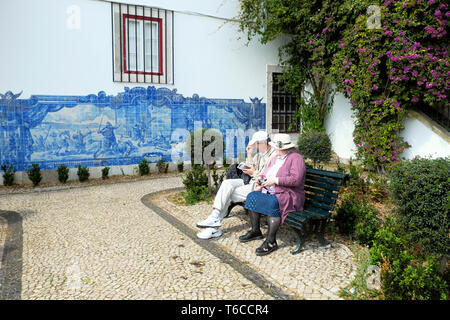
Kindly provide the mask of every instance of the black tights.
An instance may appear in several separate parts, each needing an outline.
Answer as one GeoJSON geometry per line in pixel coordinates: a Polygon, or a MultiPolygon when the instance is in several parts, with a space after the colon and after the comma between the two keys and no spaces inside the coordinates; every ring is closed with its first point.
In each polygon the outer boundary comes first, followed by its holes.
{"type": "MultiPolygon", "coordinates": [[[[273,244],[276,240],[276,234],[280,226],[281,222],[281,218],[279,217],[272,217],[268,216],[268,228],[267,239],[270,244],[273,244]]],[[[250,222],[251,222],[252,232],[260,232],[260,220],[261,214],[253,211],[249,210],[250,222]]]]}

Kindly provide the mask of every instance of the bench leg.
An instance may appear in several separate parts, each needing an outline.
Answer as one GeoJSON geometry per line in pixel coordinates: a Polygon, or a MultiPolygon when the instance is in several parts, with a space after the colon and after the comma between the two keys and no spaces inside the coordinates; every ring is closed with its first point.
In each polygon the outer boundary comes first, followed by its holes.
{"type": "MultiPolygon", "coordinates": [[[[224,219],[228,217],[231,211],[234,207],[238,205],[243,206],[244,206],[244,203],[240,202],[236,202],[238,203],[232,203],[230,204],[224,217],[224,219]]],[[[246,214],[248,214],[248,210],[246,208],[245,210],[246,214]]]]}
{"type": "Polygon", "coordinates": [[[324,237],[328,218],[324,220],[322,220],[318,221],[317,226],[317,230],[316,234],[321,245],[324,246],[326,246],[330,243],[326,241],[324,237]]]}
{"type": "Polygon", "coordinates": [[[293,249],[290,253],[293,255],[297,254],[303,251],[304,251],[303,246],[304,242],[303,240],[303,236],[301,231],[295,228],[291,228],[296,232],[297,236],[297,244],[294,250],[293,249]]]}

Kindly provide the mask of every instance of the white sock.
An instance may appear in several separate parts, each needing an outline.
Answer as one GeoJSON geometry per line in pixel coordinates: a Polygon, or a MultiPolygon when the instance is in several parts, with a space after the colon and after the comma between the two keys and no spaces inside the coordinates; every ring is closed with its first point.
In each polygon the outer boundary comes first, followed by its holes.
{"type": "Polygon", "coordinates": [[[218,219],[220,219],[220,216],[221,212],[219,210],[215,209],[214,208],[211,214],[212,216],[218,219]]]}

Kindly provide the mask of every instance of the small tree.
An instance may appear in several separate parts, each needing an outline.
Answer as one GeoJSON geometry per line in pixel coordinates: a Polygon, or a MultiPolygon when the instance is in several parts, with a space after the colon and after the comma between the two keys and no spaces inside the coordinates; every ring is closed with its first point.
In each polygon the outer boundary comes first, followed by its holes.
{"type": "Polygon", "coordinates": [[[77,173],[80,182],[83,182],[88,180],[90,175],[89,170],[89,168],[85,167],[81,167],[81,164],[79,164],[77,173]]]}
{"type": "Polygon", "coordinates": [[[35,187],[39,184],[42,179],[42,175],[40,171],[40,165],[38,164],[33,163],[31,168],[27,171],[27,174],[29,178],[32,182],[34,187],[35,187]]]}
{"type": "Polygon", "coordinates": [[[102,178],[103,180],[108,179],[108,178],[110,167],[104,167],[102,170],[102,178]]]}
{"type": "Polygon", "coordinates": [[[314,168],[316,168],[317,163],[320,162],[328,163],[331,158],[331,142],[329,137],[325,131],[321,131],[317,132],[312,131],[300,134],[298,140],[298,148],[300,153],[304,158],[311,159],[313,162],[314,168]]]}
{"type": "Polygon", "coordinates": [[[69,170],[66,165],[62,164],[58,167],[57,172],[58,176],[58,180],[62,183],[66,183],[69,177],[69,170]]]}
{"type": "Polygon", "coordinates": [[[4,172],[3,177],[3,184],[6,186],[10,186],[13,184],[14,180],[14,175],[16,171],[14,168],[14,166],[12,165],[7,166],[6,164],[2,164],[1,168],[4,172]]]}
{"type": "Polygon", "coordinates": [[[205,128],[191,133],[187,140],[186,139],[185,150],[191,155],[191,163],[193,167],[195,163],[196,164],[207,165],[208,176],[207,174],[208,181],[207,185],[210,193],[211,193],[211,174],[210,169],[215,165],[215,161],[224,155],[223,150],[225,150],[225,145],[223,135],[218,131],[213,129],[209,129],[205,128]],[[196,145],[196,138],[201,141],[201,145],[196,145]]]}
{"type": "Polygon", "coordinates": [[[148,161],[144,158],[138,165],[139,174],[142,176],[145,175],[149,174],[150,170],[148,161]]]}

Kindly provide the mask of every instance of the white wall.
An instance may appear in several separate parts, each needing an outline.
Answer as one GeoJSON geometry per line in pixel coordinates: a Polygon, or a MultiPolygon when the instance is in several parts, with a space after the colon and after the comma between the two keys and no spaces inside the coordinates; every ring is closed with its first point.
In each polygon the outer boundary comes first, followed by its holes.
{"type": "Polygon", "coordinates": [[[353,141],[354,119],[351,117],[352,113],[351,106],[348,100],[339,92],[335,96],[333,106],[329,113],[326,117],[324,122],[326,130],[332,143],[332,149],[341,159],[347,160],[351,158],[355,159],[356,147],[353,141]]]}
{"type": "Polygon", "coordinates": [[[408,159],[412,159],[416,156],[436,158],[441,157],[450,157],[450,153],[449,136],[446,140],[441,136],[445,136],[445,134],[437,134],[435,126],[422,115],[415,117],[411,113],[404,122],[405,129],[402,131],[401,135],[412,147],[405,150],[402,156],[408,159]]]}
{"type": "MultiPolygon", "coordinates": [[[[439,128],[431,121],[422,115],[418,115],[412,112],[403,123],[405,128],[400,134],[412,147],[405,150],[401,156],[407,159],[411,159],[416,156],[437,158],[438,157],[446,157],[450,156],[450,151],[449,138],[444,139],[445,133],[443,129],[438,133],[439,128]]],[[[340,93],[336,93],[335,100],[332,109],[325,119],[325,126],[332,142],[332,148],[340,158],[346,161],[351,157],[355,159],[356,147],[353,141],[354,119],[351,117],[352,113],[350,102],[340,93]]]]}
{"type": "MultiPolygon", "coordinates": [[[[0,93],[10,90],[15,93],[24,91],[20,98],[28,98],[33,94],[66,95],[85,95],[103,90],[109,95],[123,91],[123,87],[145,86],[155,84],[116,83],[112,81],[111,10],[109,2],[94,0],[7,0],[2,0],[0,4],[0,33],[2,40],[2,49],[0,53],[0,93]],[[66,26],[69,18],[68,8],[73,5],[79,6],[80,12],[80,29],[71,29],[66,26]]],[[[197,0],[193,1],[173,0],[157,0],[153,1],[135,0],[120,1],[175,10],[174,46],[175,50],[175,85],[160,85],[170,88],[175,88],[186,97],[196,93],[207,98],[244,98],[247,102],[249,96],[266,97],[266,64],[276,64],[278,60],[278,48],[280,40],[264,46],[253,40],[247,47],[245,40],[238,40],[239,35],[246,39],[245,34],[238,34],[238,23],[191,14],[195,12],[227,18],[233,18],[237,13],[239,5],[237,0],[197,0]]]]}

